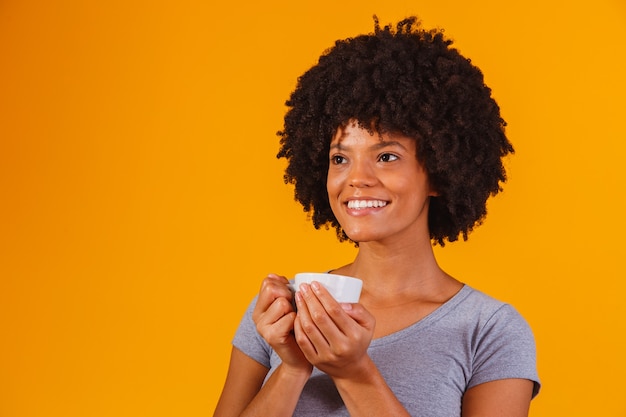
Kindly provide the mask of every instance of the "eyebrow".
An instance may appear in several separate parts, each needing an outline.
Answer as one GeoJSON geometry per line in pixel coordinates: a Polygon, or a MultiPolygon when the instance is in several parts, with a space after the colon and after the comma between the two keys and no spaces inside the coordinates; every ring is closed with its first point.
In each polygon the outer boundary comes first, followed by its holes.
{"type": "MultiPolygon", "coordinates": [[[[374,150],[378,150],[383,149],[389,147],[397,146],[405,150],[407,150],[405,146],[401,143],[397,141],[392,140],[388,141],[387,140],[383,141],[382,140],[376,144],[371,146],[370,149],[374,150]]],[[[330,149],[343,150],[349,149],[340,142],[333,144],[331,144],[330,149]]]]}

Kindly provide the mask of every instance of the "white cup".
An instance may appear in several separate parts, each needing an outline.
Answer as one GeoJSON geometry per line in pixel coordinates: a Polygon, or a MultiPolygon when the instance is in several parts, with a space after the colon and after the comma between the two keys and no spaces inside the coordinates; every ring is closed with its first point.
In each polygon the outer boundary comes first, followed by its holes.
{"type": "Polygon", "coordinates": [[[301,284],[304,283],[310,284],[311,282],[316,281],[323,285],[333,297],[337,301],[341,303],[358,303],[362,287],[362,280],[352,277],[327,273],[298,273],[295,276],[294,290],[298,291],[301,284]]]}

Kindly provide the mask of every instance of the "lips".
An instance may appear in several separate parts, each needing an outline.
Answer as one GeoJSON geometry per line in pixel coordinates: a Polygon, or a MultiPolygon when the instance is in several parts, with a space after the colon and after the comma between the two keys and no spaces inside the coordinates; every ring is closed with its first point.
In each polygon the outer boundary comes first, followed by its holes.
{"type": "Polygon", "coordinates": [[[387,201],[379,200],[349,200],[347,203],[348,208],[357,210],[371,208],[376,208],[383,207],[387,205],[387,201]]]}

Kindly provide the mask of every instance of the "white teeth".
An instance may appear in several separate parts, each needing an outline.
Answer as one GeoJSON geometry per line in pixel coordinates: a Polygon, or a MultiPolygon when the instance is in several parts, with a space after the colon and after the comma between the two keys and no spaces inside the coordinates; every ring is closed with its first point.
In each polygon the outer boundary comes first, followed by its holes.
{"type": "Polygon", "coordinates": [[[348,204],[348,208],[353,209],[374,208],[386,206],[387,202],[386,201],[376,200],[349,200],[347,206],[348,204]]]}

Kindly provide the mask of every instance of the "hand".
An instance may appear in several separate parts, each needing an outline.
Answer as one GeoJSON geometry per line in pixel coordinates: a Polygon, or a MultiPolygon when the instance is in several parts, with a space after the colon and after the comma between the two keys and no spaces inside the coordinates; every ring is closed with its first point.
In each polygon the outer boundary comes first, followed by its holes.
{"type": "Polygon", "coordinates": [[[339,304],[320,283],[313,282],[310,286],[305,284],[300,285],[300,290],[296,295],[296,301],[298,309],[297,317],[294,324],[294,330],[297,343],[309,362],[332,377],[349,378],[358,378],[360,373],[367,369],[371,361],[367,353],[367,349],[372,339],[375,325],[375,318],[360,304],[339,304]]]}
{"type": "Polygon", "coordinates": [[[280,357],[285,368],[298,372],[312,372],[312,366],[307,360],[297,344],[293,333],[296,314],[292,304],[293,294],[288,285],[288,280],[284,277],[273,274],[270,274],[263,280],[256,305],[251,315],[259,333],[270,345],[280,357]]]}

